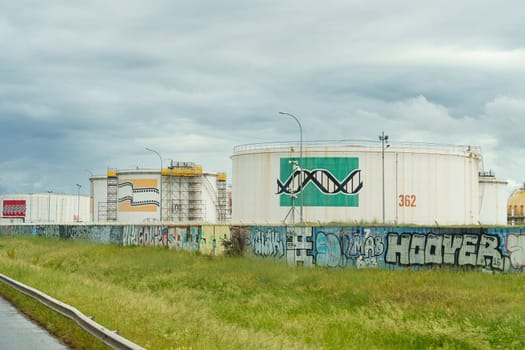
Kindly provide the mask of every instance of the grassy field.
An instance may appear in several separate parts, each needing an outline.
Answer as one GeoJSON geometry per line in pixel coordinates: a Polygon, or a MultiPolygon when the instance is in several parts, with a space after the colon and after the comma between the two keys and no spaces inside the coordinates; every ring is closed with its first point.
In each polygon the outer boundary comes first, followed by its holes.
{"type": "MultiPolygon", "coordinates": [[[[310,269],[289,267],[285,263],[243,258],[209,257],[190,252],[172,251],[158,248],[122,247],[36,238],[20,238],[2,237],[0,241],[0,272],[74,306],[109,329],[119,329],[121,335],[149,349],[439,349],[525,349],[525,274],[489,274],[440,270],[415,272],[407,270],[310,269]]],[[[77,348],[82,348],[86,341],[79,338],[77,348]]],[[[64,331],[53,330],[63,337],[64,331]]],[[[3,286],[0,293],[9,293],[3,286]]]]}

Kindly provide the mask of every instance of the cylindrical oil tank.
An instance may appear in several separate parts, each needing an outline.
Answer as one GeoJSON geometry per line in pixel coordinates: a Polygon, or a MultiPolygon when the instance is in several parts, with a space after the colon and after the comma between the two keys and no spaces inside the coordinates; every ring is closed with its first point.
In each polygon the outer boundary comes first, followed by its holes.
{"type": "Polygon", "coordinates": [[[508,181],[499,179],[496,178],[493,171],[480,171],[479,176],[480,212],[479,223],[485,225],[507,225],[507,212],[508,188],[508,181]]]}
{"type": "Polygon", "coordinates": [[[435,225],[455,225],[478,224],[480,210],[478,176],[481,156],[479,147],[441,145],[417,143],[387,143],[364,141],[352,141],[258,144],[235,146],[232,158],[232,221],[240,223],[297,223],[301,221],[301,212],[304,223],[384,223],[435,225]]]}
{"type": "Polygon", "coordinates": [[[203,171],[201,166],[193,163],[184,162],[177,162],[164,169],[109,169],[106,176],[90,176],[91,190],[93,194],[92,209],[93,222],[124,222],[128,223],[147,222],[156,222],[160,221],[174,223],[225,221],[229,216],[229,204],[226,200],[226,173],[203,171]]]}
{"type": "Polygon", "coordinates": [[[109,169],[106,175],[98,175],[90,177],[91,184],[93,195],[93,201],[92,210],[94,222],[127,222],[131,223],[149,221],[159,221],[160,215],[160,170],[150,169],[109,169]]]}
{"type": "Polygon", "coordinates": [[[507,206],[508,204],[507,211],[508,225],[521,225],[525,224],[525,183],[521,187],[513,192],[508,199],[507,206]]]}
{"type": "Polygon", "coordinates": [[[50,191],[46,193],[12,194],[6,194],[0,195],[0,203],[2,214],[0,217],[0,222],[5,223],[65,223],[86,222],[90,221],[89,209],[90,197],[78,194],[61,194],[50,191]]]}
{"type": "Polygon", "coordinates": [[[160,191],[160,170],[137,170],[118,170],[118,185],[117,189],[118,207],[118,221],[129,222],[141,222],[153,218],[158,219],[159,215],[160,191]]]}
{"type": "Polygon", "coordinates": [[[90,177],[90,192],[92,193],[91,197],[90,211],[91,217],[93,222],[103,222],[107,221],[107,177],[104,175],[96,175],[90,177]]]}

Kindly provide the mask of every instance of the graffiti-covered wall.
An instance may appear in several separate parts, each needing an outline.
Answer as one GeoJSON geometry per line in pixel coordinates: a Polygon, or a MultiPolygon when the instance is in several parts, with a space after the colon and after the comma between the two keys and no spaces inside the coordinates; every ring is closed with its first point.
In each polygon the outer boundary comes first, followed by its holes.
{"type": "Polygon", "coordinates": [[[57,239],[75,239],[86,240],[100,243],[115,244],[125,246],[137,245],[138,246],[162,246],[168,248],[176,248],[190,250],[198,250],[202,234],[202,230],[201,226],[181,226],[139,225],[39,225],[4,225],[0,227],[0,236],[11,236],[28,235],[52,238],[57,239]]]}
{"type": "Polygon", "coordinates": [[[209,225],[75,225],[0,225],[0,236],[26,235],[47,237],[55,239],[77,239],[124,246],[158,246],[173,249],[193,250],[209,255],[223,254],[225,242],[237,240],[246,255],[264,259],[275,259],[293,265],[315,266],[333,268],[379,268],[392,269],[399,268],[428,269],[438,267],[449,267],[464,270],[480,270],[494,272],[523,272],[525,265],[525,229],[513,227],[501,228],[469,228],[375,227],[355,226],[343,227],[243,226],[209,225]]]}
{"type": "Polygon", "coordinates": [[[399,268],[427,269],[437,267],[449,267],[490,271],[522,272],[525,265],[525,230],[517,228],[446,228],[354,227],[268,227],[255,226],[243,228],[248,253],[256,257],[282,259],[291,264],[326,267],[384,268],[388,269],[399,268]]]}

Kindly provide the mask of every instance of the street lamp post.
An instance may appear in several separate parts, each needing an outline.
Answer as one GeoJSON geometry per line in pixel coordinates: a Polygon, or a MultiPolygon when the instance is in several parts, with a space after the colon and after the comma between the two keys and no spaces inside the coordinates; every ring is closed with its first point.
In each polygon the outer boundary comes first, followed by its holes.
{"type": "Polygon", "coordinates": [[[300,161],[298,166],[294,168],[294,172],[297,168],[300,170],[299,179],[300,206],[300,222],[302,226],[304,224],[303,209],[303,199],[304,195],[302,191],[303,187],[303,169],[302,171],[303,165],[302,145],[303,143],[303,129],[301,124],[298,118],[294,115],[290,113],[284,112],[279,112],[279,114],[288,116],[294,119],[297,123],[299,127],[300,135],[300,161]]]}
{"type": "Polygon", "coordinates": [[[80,209],[80,188],[83,187],[79,184],[76,184],[77,188],[77,222],[80,222],[80,215],[79,217],[80,209]]]}
{"type": "Polygon", "coordinates": [[[50,217],[51,217],[50,213],[51,207],[50,208],[51,199],[51,195],[52,191],[50,190],[46,191],[48,192],[48,223],[50,223],[50,217]]]}
{"type": "Polygon", "coordinates": [[[32,224],[32,216],[33,206],[32,208],[33,200],[33,193],[29,193],[30,200],[29,211],[29,219],[32,224]]]}
{"type": "Polygon", "coordinates": [[[383,225],[385,222],[385,174],[384,167],[385,169],[384,162],[385,146],[388,147],[387,142],[388,144],[388,135],[385,135],[383,131],[381,135],[379,135],[379,140],[381,141],[382,153],[382,219],[383,225]]]}
{"type": "Polygon", "coordinates": [[[89,207],[90,215],[90,219],[89,219],[92,223],[94,220],[94,206],[93,185],[91,177],[95,176],[94,175],[94,173],[88,169],[86,167],[85,169],[81,169],[84,171],[88,173],[89,173],[90,177],[89,179],[90,181],[90,203],[89,207]]]}
{"type": "Polygon", "coordinates": [[[161,224],[163,221],[163,217],[162,198],[162,173],[163,163],[161,155],[155,150],[149,148],[145,148],[146,150],[154,153],[159,157],[160,163],[160,176],[159,195],[159,201],[160,219],[161,224]]]}

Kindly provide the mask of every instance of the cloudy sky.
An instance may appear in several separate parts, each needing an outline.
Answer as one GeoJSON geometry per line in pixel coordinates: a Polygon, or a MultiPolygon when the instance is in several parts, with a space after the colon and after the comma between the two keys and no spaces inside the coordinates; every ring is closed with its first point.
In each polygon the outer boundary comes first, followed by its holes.
{"type": "Polygon", "coordinates": [[[0,157],[0,193],[58,192],[77,193],[76,183],[82,184],[82,194],[89,193],[89,173],[104,174],[108,168],[158,168],[160,159],[145,147],[157,150],[165,160],[188,161],[199,163],[207,170],[230,172],[233,146],[246,143],[297,140],[297,123],[278,114],[278,110],[295,114],[302,122],[305,140],[376,140],[383,129],[393,140],[481,146],[486,170],[491,169],[514,186],[525,181],[525,159],[522,155],[525,143],[525,4],[521,1],[370,1],[248,0],[50,1],[0,0],[0,141],[3,148],[0,157]]]}

